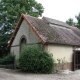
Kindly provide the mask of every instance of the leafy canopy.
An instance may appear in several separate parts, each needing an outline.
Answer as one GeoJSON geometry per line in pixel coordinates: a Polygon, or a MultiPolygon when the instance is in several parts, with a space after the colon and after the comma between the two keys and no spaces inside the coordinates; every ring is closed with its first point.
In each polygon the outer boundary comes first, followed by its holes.
{"type": "Polygon", "coordinates": [[[70,18],[65,22],[71,26],[74,26],[75,24],[72,18],[70,18]]]}
{"type": "Polygon", "coordinates": [[[71,18],[70,18],[65,22],[71,26],[75,26],[79,28],[80,28],[80,12],[79,14],[75,16],[75,17],[77,21],[78,22],[73,22],[75,21],[71,18]]]}
{"type": "Polygon", "coordinates": [[[8,40],[9,41],[11,34],[12,33],[14,28],[15,28],[16,24],[17,23],[19,18],[20,18],[20,16],[22,13],[37,17],[41,16],[44,10],[43,6],[39,3],[38,3],[34,0],[1,0],[0,5],[0,49],[0,53],[5,53],[6,51],[5,50],[7,50],[3,48],[6,48],[7,44],[8,40]],[[1,52],[2,51],[3,49],[3,52],[1,52]]]}

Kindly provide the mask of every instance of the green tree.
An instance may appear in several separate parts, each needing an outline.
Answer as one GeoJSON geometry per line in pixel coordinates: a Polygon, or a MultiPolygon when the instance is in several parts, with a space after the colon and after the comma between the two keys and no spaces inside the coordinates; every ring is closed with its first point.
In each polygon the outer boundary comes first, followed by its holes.
{"type": "Polygon", "coordinates": [[[80,28],[80,13],[76,16],[75,17],[77,20],[77,22],[75,26],[79,28],[80,28]]]}
{"type": "Polygon", "coordinates": [[[72,18],[70,18],[65,22],[71,26],[74,26],[75,24],[72,18]]]}
{"type": "Polygon", "coordinates": [[[70,18],[65,22],[71,26],[75,26],[79,28],[80,28],[80,12],[79,14],[75,16],[75,17],[77,21],[78,22],[74,22],[72,18],[70,18]]]}
{"type": "Polygon", "coordinates": [[[39,3],[38,3],[34,0],[1,0],[0,5],[0,54],[3,53],[1,54],[6,53],[7,47],[6,49],[7,45],[7,44],[10,38],[11,34],[12,33],[14,28],[15,28],[16,24],[17,23],[19,18],[20,18],[20,16],[22,13],[31,15],[32,16],[38,17],[41,16],[44,10],[43,6],[39,3]]]}

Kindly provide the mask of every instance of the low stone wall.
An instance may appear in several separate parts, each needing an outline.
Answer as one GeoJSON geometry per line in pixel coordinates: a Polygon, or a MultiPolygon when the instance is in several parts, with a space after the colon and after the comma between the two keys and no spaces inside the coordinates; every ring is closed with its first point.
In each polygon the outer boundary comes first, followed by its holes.
{"type": "Polygon", "coordinates": [[[68,70],[66,69],[72,70],[72,62],[66,62],[68,63],[64,64],[63,68],[61,65],[57,63],[55,67],[55,70],[59,70],[63,69],[64,70],[68,70]]]}

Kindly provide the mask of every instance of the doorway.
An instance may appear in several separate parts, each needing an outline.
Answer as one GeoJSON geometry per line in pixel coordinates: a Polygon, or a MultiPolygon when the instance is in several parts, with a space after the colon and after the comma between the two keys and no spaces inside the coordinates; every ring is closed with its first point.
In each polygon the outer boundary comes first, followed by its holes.
{"type": "Polygon", "coordinates": [[[77,70],[80,69],[80,51],[74,51],[73,58],[73,70],[77,70]]]}

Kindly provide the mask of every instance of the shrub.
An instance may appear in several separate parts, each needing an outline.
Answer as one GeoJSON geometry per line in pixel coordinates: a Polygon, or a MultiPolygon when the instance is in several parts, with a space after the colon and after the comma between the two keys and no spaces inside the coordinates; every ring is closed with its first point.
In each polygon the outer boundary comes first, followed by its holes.
{"type": "Polygon", "coordinates": [[[54,65],[54,61],[51,55],[39,49],[41,48],[38,47],[33,45],[31,46],[25,47],[24,50],[21,51],[19,58],[19,65],[22,71],[24,71],[36,73],[51,73],[53,71],[54,65]]]}
{"type": "Polygon", "coordinates": [[[14,62],[14,60],[15,56],[11,54],[8,54],[8,55],[2,58],[0,58],[0,64],[4,65],[9,64],[13,64],[14,62]]]}
{"type": "Polygon", "coordinates": [[[0,58],[0,64],[3,64],[3,60],[4,59],[0,58]]]}

